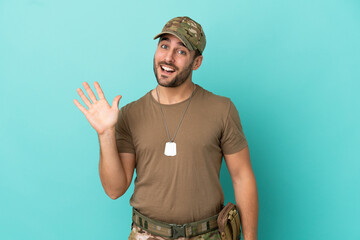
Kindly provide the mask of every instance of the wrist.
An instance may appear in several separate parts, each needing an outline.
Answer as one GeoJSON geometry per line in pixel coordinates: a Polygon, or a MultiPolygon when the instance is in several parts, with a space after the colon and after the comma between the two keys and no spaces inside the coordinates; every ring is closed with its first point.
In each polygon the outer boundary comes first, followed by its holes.
{"type": "Polygon", "coordinates": [[[114,137],[115,135],[115,127],[111,127],[113,128],[106,129],[100,133],[98,133],[99,138],[103,138],[114,137]]]}
{"type": "Polygon", "coordinates": [[[243,240],[257,240],[257,237],[255,236],[243,236],[243,240]]]}

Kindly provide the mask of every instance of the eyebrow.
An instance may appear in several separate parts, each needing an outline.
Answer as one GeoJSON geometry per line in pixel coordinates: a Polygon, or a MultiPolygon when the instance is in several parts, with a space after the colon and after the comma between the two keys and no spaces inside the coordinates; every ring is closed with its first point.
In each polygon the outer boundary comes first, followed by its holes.
{"type": "MultiPolygon", "coordinates": [[[[170,39],[166,37],[161,37],[160,39],[160,43],[162,41],[166,41],[170,42],[170,39]]],[[[182,46],[186,48],[186,47],[180,40],[177,44],[182,46]]]]}

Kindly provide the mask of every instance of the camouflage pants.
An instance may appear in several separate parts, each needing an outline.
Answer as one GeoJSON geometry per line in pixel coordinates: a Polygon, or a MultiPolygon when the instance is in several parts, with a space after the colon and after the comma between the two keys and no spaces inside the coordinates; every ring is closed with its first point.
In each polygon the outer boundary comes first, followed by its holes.
{"type": "MultiPolygon", "coordinates": [[[[130,234],[128,240],[167,240],[170,238],[161,237],[153,235],[142,229],[138,227],[133,224],[132,227],[131,233],[130,234]]],[[[196,236],[197,237],[187,238],[179,238],[176,240],[219,240],[221,239],[220,234],[218,230],[216,230],[211,232],[196,236]]]]}

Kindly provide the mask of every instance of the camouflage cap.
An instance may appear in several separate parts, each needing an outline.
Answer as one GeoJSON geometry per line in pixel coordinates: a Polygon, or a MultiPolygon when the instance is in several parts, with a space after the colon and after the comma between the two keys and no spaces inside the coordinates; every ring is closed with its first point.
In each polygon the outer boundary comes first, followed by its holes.
{"type": "Polygon", "coordinates": [[[198,49],[202,54],[206,44],[206,40],[205,35],[202,28],[200,24],[188,17],[184,16],[185,17],[178,17],[174,18],[167,22],[163,28],[161,33],[157,34],[154,38],[154,40],[158,38],[164,34],[171,34],[179,38],[189,50],[194,50],[198,49]]]}

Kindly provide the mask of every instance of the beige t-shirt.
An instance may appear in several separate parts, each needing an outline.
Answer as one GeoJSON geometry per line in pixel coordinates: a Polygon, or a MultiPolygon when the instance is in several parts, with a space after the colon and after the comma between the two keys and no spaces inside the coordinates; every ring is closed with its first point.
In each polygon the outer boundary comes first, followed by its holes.
{"type": "MultiPolygon", "coordinates": [[[[118,152],[136,153],[136,172],[135,187],[134,192],[130,200],[130,204],[146,216],[151,218],[169,223],[183,224],[200,220],[214,215],[219,212],[224,201],[224,196],[219,177],[223,154],[230,154],[238,152],[248,145],[243,132],[238,113],[234,105],[229,98],[216,95],[196,85],[190,105],[174,141],[177,146],[177,156],[164,156],[165,144],[168,140],[159,104],[153,97],[150,92],[138,100],[128,104],[121,109],[118,122],[116,126],[116,137],[118,152]]],[[[188,100],[179,103],[170,105],[162,105],[164,114],[171,138],[173,137],[182,115],[186,107],[188,100]]]]}

